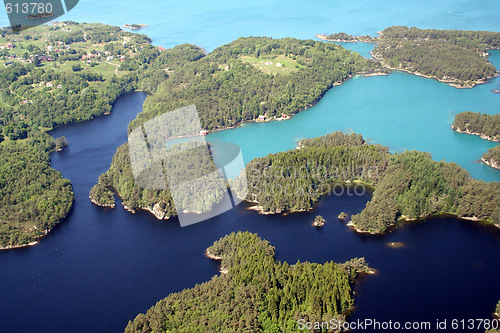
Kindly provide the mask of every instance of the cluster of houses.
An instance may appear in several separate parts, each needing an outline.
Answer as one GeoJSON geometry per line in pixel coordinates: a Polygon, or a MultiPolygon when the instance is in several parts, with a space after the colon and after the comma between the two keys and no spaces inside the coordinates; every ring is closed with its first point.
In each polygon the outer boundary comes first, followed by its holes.
{"type": "Polygon", "coordinates": [[[7,43],[7,44],[1,47],[0,47],[3,51],[5,49],[10,50],[16,47],[15,45],[11,43],[7,43]]]}
{"type": "Polygon", "coordinates": [[[289,117],[288,115],[284,113],[280,116],[282,117],[278,117],[274,116],[271,120],[271,118],[267,118],[267,114],[261,115],[259,115],[257,119],[254,120],[257,122],[263,122],[273,120],[278,120],[278,121],[290,119],[290,115],[289,117]]]}

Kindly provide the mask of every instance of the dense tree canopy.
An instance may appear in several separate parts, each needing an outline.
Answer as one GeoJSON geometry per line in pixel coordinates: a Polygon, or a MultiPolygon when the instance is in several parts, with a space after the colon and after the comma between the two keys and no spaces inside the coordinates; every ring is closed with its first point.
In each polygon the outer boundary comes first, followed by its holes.
{"type": "Polygon", "coordinates": [[[455,117],[452,127],[455,130],[459,132],[466,132],[470,134],[474,134],[481,135],[483,138],[494,141],[500,141],[500,114],[495,114],[493,115],[477,113],[469,111],[458,113],[455,117]]]}
{"type": "Polygon", "coordinates": [[[470,86],[475,82],[497,75],[497,70],[488,60],[486,50],[500,48],[500,33],[481,31],[443,30],[410,28],[403,26],[393,26],[383,30],[378,38],[377,45],[373,51],[374,56],[382,61],[391,68],[407,70],[413,73],[418,73],[462,86],[470,86]]]}
{"type": "MultiPolygon", "coordinates": [[[[133,129],[144,122],[168,111],[192,104],[196,105],[204,128],[210,130],[230,127],[241,121],[255,120],[259,115],[264,115],[268,118],[285,114],[290,115],[309,107],[319,99],[334,83],[343,81],[352,74],[377,70],[380,65],[359,55],[334,44],[328,44],[311,40],[299,40],[291,38],[276,39],[260,37],[240,38],[229,44],[220,47],[204,57],[196,50],[190,60],[194,60],[172,70],[173,66],[167,65],[163,67],[167,79],[158,84],[154,94],[145,100],[144,111],[130,125],[129,129],[133,129]],[[266,73],[251,63],[247,62],[249,58],[264,62],[272,60],[296,64],[288,71],[281,65],[283,70],[275,75],[266,73]]],[[[155,65],[151,67],[155,72],[162,61],[174,61],[171,57],[160,57],[155,65]]],[[[161,78],[147,69],[143,75],[161,80],[161,78]]]]}
{"type": "Polygon", "coordinates": [[[370,271],[363,258],[352,260],[344,264],[326,263],[322,265],[308,262],[291,265],[285,262],[275,262],[275,249],[268,242],[249,232],[238,232],[226,236],[215,242],[207,251],[208,256],[221,260],[221,275],[213,277],[210,281],[168,296],[149,309],[146,314],[140,314],[128,324],[125,332],[237,332],[300,332],[297,323],[298,319],[321,322],[333,319],[345,320],[354,303],[352,286],[355,278],[359,273],[370,271]]]}
{"type": "Polygon", "coordinates": [[[23,142],[16,142],[6,141],[0,145],[0,247],[22,245],[32,242],[49,231],[64,218],[71,208],[74,199],[71,185],[69,180],[63,178],[61,174],[50,167],[50,163],[47,151],[52,148],[53,142],[49,138],[41,137],[41,140],[35,139],[29,139],[23,142]]]}
{"type": "Polygon", "coordinates": [[[66,216],[72,205],[73,195],[71,183],[50,167],[49,153],[52,149],[61,150],[68,144],[66,138],[59,138],[55,141],[43,132],[63,124],[89,119],[108,113],[117,97],[137,88],[137,74],[123,72],[110,74],[102,68],[105,58],[127,54],[124,59],[132,53],[135,59],[147,65],[159,54],[158,50],[150,45],[151,40],[144,36],[124,32],[119,28],[101,24],[79,24],[72,22],[62,22],[49,26],[40,26],[17,34],[5,29],[1,31],[0,44],[9,43],[16,46],[10,49],[3,49],[0,60],[12,60],[12,64],[0,67],[0,233],[0,246],[16,246],[32,242],[51,229],[66,216]],[[82,70],[72,71],[73,65],[82,70]]]}
{"type": "Polygon", "coordinates": [[[319,145],[302,145],[302,148],[254,159],[247,165],[246,172],[248,179],[249,194],[247,200],[259,203],[264,212],[274,212],[293,211],[309,209],[325,193],[332,192],[336,184],[355,181],[361,181],[375,186],[372,198],[363,211],[352,217],[352,222],[359,231],[378,233],[384,232],[391,226],[397,224],[399,220],[414,220],[440,213],[455,214],[467,218],[483,220],[500,226],[500,184],[495,182],[487,183],[472,179],[466,171],[454,163],[439,162],[433,161],[429,153],[412,151],[391,155],[386,147],[360,144],[364,140],[354,135],[346,136],[345,140],[338,139],[339,134],[334,134],[304,142],[315,142],[319,145]],[[354,143],[347,138],[358,138],[354,143]]]}

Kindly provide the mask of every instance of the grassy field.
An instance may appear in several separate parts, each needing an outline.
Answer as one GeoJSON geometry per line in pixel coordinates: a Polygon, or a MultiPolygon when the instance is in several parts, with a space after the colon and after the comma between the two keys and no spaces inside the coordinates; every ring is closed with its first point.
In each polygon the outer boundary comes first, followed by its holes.
{"type": "Polygon", "coordinates": [[[284,74],[288,73],[293,72],[306,67],[299,64],[294,60],[279,54],[276,58],[272,59],[257,58],[248,56],[244,56],[239,59],[245,62],[251,64],[264,73],[276,75],[279,74],[284,74]]]}

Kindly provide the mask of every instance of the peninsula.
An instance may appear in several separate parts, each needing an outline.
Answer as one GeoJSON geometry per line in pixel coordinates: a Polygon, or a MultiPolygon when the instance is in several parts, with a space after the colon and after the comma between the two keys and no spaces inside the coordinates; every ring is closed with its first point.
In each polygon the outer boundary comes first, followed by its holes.
{"type": "Polygon", "coordinates": [[[255,332],[294,332],[298,330],[297,313],[303,318],[313,318],[318,322],[324,322],[334,318],[345,321],[354,305],[354,285],[358,276],[365,274],[374,274],[363,258],[356,258],[342,264],[331,262],[320,264],[299,261],[292,265],[285,262],[277,262],[275,258],[275,248],[268,242],[249,232],[239,232],[224,236],[205,251],[208,257],[220,261],[221,275],[215,276],[209,281],[170,295],[157,303],[144,314],[140,314],[126,326],[125,332],[175,331],[198,332],[206,331],[207,326],[219,327],[225,330],[255,332]],[[194,317],[198,320],[188,320],[194,317]]]}
{"type": "MultiPolygon", "coordinates": [[[[485,221],[500,228],[500,184],[474,180],[466,171],[454,163],[437,162],[432,160],[430,154],[414,151],[395,154],[390,154],[387,147],[363,144],[364,140],[346,140],[357,136],[353,134],[345,135],[346,139],[339,139],[342,134],[337,132],[320,138],[306,140],[301,144],[301,148],[257,158],[248,163],[246,170],[249,192],[246,200],[257,203],[263,213],[277,213],[309,210],[325,194],[331,193],[340,187],[354,185],[374,188],[371,200],[361,213],[352,216],[350,223],[357,231],[375,234],[387,232],[392,227],[407,221],[411,222],[438,214],[449,214],[468,219],[485,221]]],[[[235,186],[239,185],[239,177],[235,181],[235,186]]]]}
{"type": "Polygon", "coordinates": [[[54,139],[46,132],[63,124],[91,119],[109,113],[116,98],[137,88],[135,70],[145,61],[151,61],[161,52],[150,44],[151,40],[145,36],[123,31],[119,28],[101,24],[80,24],[73,22],[58,22],[51,25],[41,25],[18,33],[8,29],[2,30],[0,40],[2,47],[0,74],[0,162],[2,169],[0,173],[0,250],[33,245],[64,219],[72,208],[74,197],[71,183],[50,166],[49,152],[62,150],[67,143],[64,138],[54,139]]]}

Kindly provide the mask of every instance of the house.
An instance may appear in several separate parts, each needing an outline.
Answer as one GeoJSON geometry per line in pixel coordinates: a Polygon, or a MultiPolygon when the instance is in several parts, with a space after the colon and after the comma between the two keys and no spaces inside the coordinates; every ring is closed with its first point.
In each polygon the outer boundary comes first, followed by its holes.
{"type": "Polygon", "coordinates": [[[265,115],[259,115],[257,120],[260,121],[265,121],[265,115]]]}
{"type": "Polygon", "coordinates": [[[278,67],[282,67],[282,64],[278,62],[279,63],[276,63],[277,68],[278,67]]]}
{"type": "Polygon", "coordinates": [[[62,84],[60,84],[56,87],[58,88],[59,88],[59,89],[63,87],[62,84]]]}
{"type": "Polygon", "coordinates": [[[56,44],[60,46],[65,44],[63,43],[65,42],[60,41],[56,44]]]}
{"type": "Polygon", "coordinates": [[[206,130],[202,130],[199,132],[201,133],[199,134],[204,136],[208,134],[208,131],[206,130]]]}
{"type": "Polygon", "coordinates": [[[159,46],[158,49],[160,52],[167,50],[163,47],[159,46]]]}
{"type": "Polygon", "coordinates": [[[52,87],[53,85],[53,83],[51,82],[47,82],[46,85],[48,87],[52,87]]]}
{"type": "Polygon", "coordinates": [[[272,65],[272,61],[266,61],[265,65],[272,65]]]}
{"type": "Polygon", "coordinates": [[[114,57],[112,56],[108,56],[106,59],[106,61],[110,61],[114,59],[114,57]]]}
{"type": "Polygon", "coordinates": [[[5,61],[4,66],[8,66],[14,63],[13,61],[8,61],[10,62],[6,62],[5,61]]]}
{"type": "Polygon", "coordinates": [[[52,49],[53,51],[53,46],[49,46],[51,45],[47,46],[47,50],[51,51],[52,49]]]}

